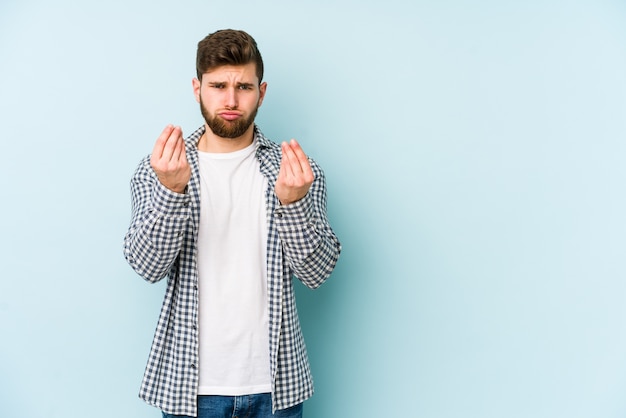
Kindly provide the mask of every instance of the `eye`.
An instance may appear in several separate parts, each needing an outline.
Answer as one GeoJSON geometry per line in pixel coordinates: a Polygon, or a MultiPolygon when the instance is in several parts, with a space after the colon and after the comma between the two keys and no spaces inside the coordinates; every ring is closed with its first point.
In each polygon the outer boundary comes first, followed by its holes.
{"type": "Polygon", "coordinates": [[[210,83],[210,87],[218,89],[222,89],[226,86],[222,83],[212,83],[211,85],[210,83]]]}
{"type": "Polygon", "coordinates": [[[239,89],[242,90],[251,90],[252,88],[252,86],[248,84],[241,84],[240,86],[239,84],[239,89]]]}

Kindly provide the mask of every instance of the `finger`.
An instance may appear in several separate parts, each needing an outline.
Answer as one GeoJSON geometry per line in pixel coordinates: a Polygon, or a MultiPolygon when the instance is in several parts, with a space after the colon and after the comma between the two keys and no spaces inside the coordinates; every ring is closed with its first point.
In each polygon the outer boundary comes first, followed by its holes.
{"type": "Polygon", "coordinates": [[[176,140],[175,148],[174,148],[171,159],[173,161],[177,161],[181,160],[181,155],[185,156],[185,146],[181,130],[181,134],[176,140]]]}
{"type": "Polygon", "coordinates": [[[295,154],[287,142],[282,142],[282,153],[281,166],[283,166],[285,170],[285,174],[293,177],[301,170],[296,167],[300,164],[297,163],[297,158],[295,154]]]}
{"type": "Polygon", "coordinates": [[[152,154],[153,159],[161,159],[165,145],[174,128],[172,125],[167,125],[162,132],[155,143],[152,154]]]}
{"type": "Polygon", "coordinates": [[[171,157],[170,161],[172,162],[176,162],[179,160],[181,153],[181,145],[182,141],[178,138],[177,138],[173,148],[171,157]]]}
{"type": "Polygon", "coordinates": [[[300,169],[305,176],[309,177],[314,176],[307,156],[302,149],[298,142],[293,138],[290,143],[290,147],[293,151],[297,159],[300,169]]]}
{"type": "Polygon", "coordinates": [[[184,139],[181,138],[181,147],[180,162],[185,165],[188,165],[188,162],[186,156],[186,147],[184,139]]]}
{"type": "Polygon", "coordinates": [[[179,141],[182,141],[182,135],[180,127],[174,127],[164,146],[161,158],[166,161],[171,161],[174,151],[176,148],[179,141]]]}

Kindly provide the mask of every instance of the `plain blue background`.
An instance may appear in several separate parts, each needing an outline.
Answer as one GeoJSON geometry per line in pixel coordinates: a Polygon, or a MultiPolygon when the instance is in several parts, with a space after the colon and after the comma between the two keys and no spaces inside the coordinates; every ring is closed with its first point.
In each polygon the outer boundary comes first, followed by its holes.
{"type": "Polygon", "coordinates": [[[542,1],[241,1],[70,1],[4,0],[0,6],[1,224],[0,353],[0,415],[8,417],[157,417],[159,412],[136,398],[165,286],[145,284],[123,261],[121,245],[130,217],[129,180],[139,160],[151,151],[154,141],[166,123],[180,124],[187,135],[203,123],[191,89],[197,41],[217,29],[230,27],[248,30],[257,40],[265,59],[268,94],[257,120],[266,134],[278,142],[293,137],[325,168],[329,187],[329,215],[345,249],[331,280],[316,292],[298,286],[299,307],[318,392],[305,406],[306,417],[543,418],[626,417],[626,195],[626,3],[606,0],[542,1]]]}

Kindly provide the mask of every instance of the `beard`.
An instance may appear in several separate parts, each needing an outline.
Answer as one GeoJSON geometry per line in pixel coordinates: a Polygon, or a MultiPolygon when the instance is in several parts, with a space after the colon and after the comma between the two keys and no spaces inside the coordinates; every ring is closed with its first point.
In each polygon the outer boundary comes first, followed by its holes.
{"type": "Polygon", "coordinates": [[[233,121],[225,120],[216,115],[211,115],[204,106],[200,96],[200,102],[201,112],[208,126],[214,134],[220,137],[230,139],[238,138],[245,134],[245,133],[253,123],[258,111],[258,105],[248,117],[244,118],[239,118],[233,121]]]}

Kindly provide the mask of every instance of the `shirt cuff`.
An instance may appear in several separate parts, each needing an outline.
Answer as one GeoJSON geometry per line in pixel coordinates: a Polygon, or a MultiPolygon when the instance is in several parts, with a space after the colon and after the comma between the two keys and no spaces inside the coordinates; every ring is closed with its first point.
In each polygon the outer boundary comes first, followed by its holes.
{"type": "Polygon", "coordinates": [[[296,202],[286,205],[281,205],[276,208],[274,212],[275,221],[279,231],[285,231],[300,230],[307,224],[312,223],[313,213],[313,205],[309,193],[303,197],[303,198],[296,202]]]}
{"type": "Polygon", "coordinates": [[[191,199],[188,193],[183,194],[177,193],[167,188],[161,183],[157,181],[157,184],[153,192],[153,200],[154,209],[165,216],[172,217],[187,218],[189,215],[189,208],[191,199]]]}

